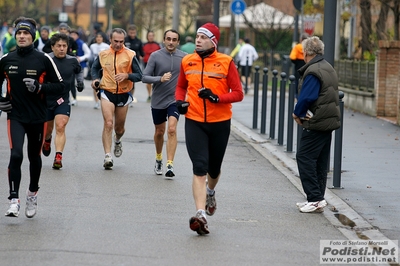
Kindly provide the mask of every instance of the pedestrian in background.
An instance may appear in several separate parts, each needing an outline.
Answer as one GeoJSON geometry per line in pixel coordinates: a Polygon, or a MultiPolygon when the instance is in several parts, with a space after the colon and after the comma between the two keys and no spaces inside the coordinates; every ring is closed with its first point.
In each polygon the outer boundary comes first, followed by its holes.
{"type": "Polygon", "coordinates": [[[43,50],[45,47],[46,43],[50,41],[50,28],[46,26],[42,26],[40,29],[40,37],[35,40],[34,42],[34,46],[38,51],[48,53],[52,52],[52,50],[43,50]]]}
{"type": "Polygon", "coordinates": [[[113,161],[111,153],[112,139],[113,128],[115,132],[114,141],[114,155],[119,158],[122,154],[122,147],[121,138],[125,132],[125,122],[128,109],[128,105],[132,102],[133,98],[130,92],[134,82],[139,82],[142,78],[142,73],[135,52],[129,49],[124,46],[124,40],[126,36],[126,31],[120,28],[116,28],[112,30],[110,37],[111,44],[109,49],[100,52],[98,56],[95,60],[91,69],[91,73],[93,80],[91,85],[93,89],[98,90],[100,99],[104,125],[103,128],[102,139],[105,155],[103,167],[108,170],[113,168],[113,161]],[[100,69],[102,69],[102,76],[100,76],[100,69]]]}
{"type": "MultiPolygon", "coordinates": [[[[125,39],[125,46],[129,49],[133,50],[136,54],[136,58],[139,63],[140,67],[142,62],[142,58],[144,57],[143,44],[141,40],[137,37],[137,29],[136,25],[132,24],[128,26],[127,31],[127,35],[125,39]]],[[[134,83],[133,83],[131,93],[133,97],[134,91],[134,83]]],[[[130,107],[133,107],[133,101],[130,105],[130,107]]]]}
{"type": "Polygon", "coordinates": [[[254,47],[250,44],[250,39],[245,37],[244,42],[244,43],[240,49],[238,54],[239,64],[241,68],[242,83],[246,84],[250,84],[249,83],[248,79],[251,73],[252,69],[253,62],[257,60],[259,56],[257,52],[254,47]]]}
{"type": "MultiPolygon", "coordinates": [[[[52,34],[58,33],[62,33],[66,34],[69,38],[68,39],[68,49],[67,54],[72,55],[70,56],[75,56],[78,49],[78,47],[75,41],[70,35],[70,28],[67,23],[61,22],[58,27],[58,31],[56,31],[52,34]]],[[[47,42],[44,47],[43,50],[43,51],[47,51],[51,52],[52,51],[50,42],[47,42]]]]}
{"type": "MultiPolygon", "coordinates": [[[[53,52],[49,54],[55,63],[64,80],[65,86],[64,90],[60,94],[47,95],[47,126],[45,138],[45,141],[42,148],[42,152],[46,157],[50,155],[51,151],[51,147],[52,133],[55,125],[56,131],[54,143],[56,151],[53,164],[53,169],[58,169],[62,168],[63,151],[65,146],[66,140],[65,130],[70,118],[71,108],[69,98],[70,89],[75,86],[75,76],[81,73],[81,66],[78,61],[77,57],[71,56],[67,54],[68,44],[68,35],[61,33],[55,33],[50,40],[53,52]]],[[[78,92],[83,90],[83,75],[78,76],[77,88],[78,92]]]]}
{"type": "Polygon", "coordinates": [[[13,34],[14,34],[14,28],[12,25],[8,26],[7,31],[4,35],[3,37],[2,44],[1,43],[3,54],[7,54],[8,52],[13,51],[16,49],[16,41],[13,34]]]}
{"type": "Polygon", "coordinates": [[[29,219],[35,216],[37,209],[37,198],[39,187],[39,182],[42,165],[41,152],[45,131],[47,109],[46,102],[46,95],[55,94],[59,93],[64,89],[64,84],[61,76],[51,57],[36,50],[33,45],[36,34],[36,21],[30,18],[20,17],[14,21],[15,29],[15,34],[17,49],[3,56],[0,61],[0,85],[5,79],[7,83],[7,92],[5,98],[0,99],[0,110],[8,112],[7,116],[8,134],[11,154],[8,169],[9,193],[10,206],[4,215],[12,217],[18,217],[20,208],[19,191],[21,179],[21,167],[23,160],[23,151],[25,136],[27,137],[27,151],[29,162],[30,181],[28,189],[26,191],[26,205],[25,214],[29,219]]]}
{"type": "Polygon", "coordinates": [[[327,179],[327,168],[330,151],[332,131],[341,127],[338,90],[338,78],[334,68],[323,58],[324,50],[324,44],[318,37],[314,36],[302,41],[305,65],[299,69],[300,76],[299,91],[299,97],[292,116],[297,123],[302,127],[300,145],[296,155],[297,164],[303,189],[307,197],[307,201],[296,204],[301,212],[321,212],[327,204],[324,197],[327,179]]]}
{"type": "Polygon", "coordinates": [[[298,87],[300,76],[299,72],[298,72],[301,67],[305,65],[304,58],[302,43],[302,41],[303,41],[309,37],[308,34],[304,33],[301,35],[301,39],[300,43],[296,44],[291,51],[289,57],[294,65],[295,71],[294,71],[296,88],[295,95],[296,99],[297,98],[298,92],[298,87]]]}
{"type": "Polygon", "coordinates": [[[239,38],[238,40],[238,44],[235,47],[230,54],[230,56],[236,61],[234,62],[239,62],[238,57],[239,52],[241,48],[242,47],[244,42],[243,38],[239,38]]]}
{"type": "Polygon", "coordinates": [[[231,57],[216,51],[220,35],[219,27],[211,23],[206,23],[197,30],[196,41],[196,53],[183,57],[175,96],[179,112],[185,115],[185,134],[187,151],[192,162],[193,176],[192,187],[196,210],[196,214],[189,219],[190,229],[201,235],[209,233],[206,215],[213,215],[217,208],[215,196],[215,189],[220,177],[222,163],[229,138],[232,112],[230,103],[242,101],[243,97],[243,92],[237,69],[231,57]]]}
{"type": "MultiPolygon", "coordinates": [[[[96,42],[90,45],[91,55],[91,56],[88,62],[88,68],[89,70],[85,79],[90,80],[92,80],[91,73],[91,68],[94,61],[98,56],[98,54],[102,51],[109,49],[110,45],[104,42],[103,36],[101,33],[97,33],[96,38],[96,42]]],[[[96,90],[93,90],[94,101],[95,101],[94,109],[99,109],[100,107],[99,99],[98,99],[96,90]]]]}
{"type": "Polygon", "coordinates": [[[151,99],[151,106],[153,121],[155,127],[154,140],[156,151],[156,156],[154,172],[158,175],[163,175],[162,151],[164,142],[164,136],[167,126],[167,135],[168,137],[166,145],[167,154],[166,177],[171,178],[175,177],[173,163],[177,145],[177,134],[176,130],[179,117],[179,113],[176,106],[175,99],[175,91],[180,69],[182,58],[187,54],[177,49],[180,39],[180,34],[175,30],[171,29],[164,32],[164,48],[151,54],[147,65],[143,73],[143,83],[153,84],[153,96],[151,99]],[[168,120],[168,128],[166,123],[168,120]]]}
{"type": "Polygon", "coordinates": [[[180,50],[187,53],[187,54],[191,54],[195,52],[195,47],[196,49],[194,42],[193,43],[193,38],[190,36],[186,36],[185,40],[185,44],[180,47],[180,50]]]}
{"type": "MultiPolygon", "coordinates": [[[[78,84],[77,88],[81,88],[82,90],[84,89],[83,84],[84,71],[87,66],[87,62],[90,58],[91,56],[91,52],[88,46],[84,41],[80,39],[80,36],[78,31],[74,29],[70,30],[70,35],[76,43],[77,44],[76,57],[81,66],[81,72],[76,75],[77,83],[78,84]]],[[[71,86],[71,91],[74,99],[71,103],[72,107],[73,106],[77,105],[76,93],[76,89],[75,86],[71,86]]]]}
{"type": "MultiPolygon", "coordinates": [[[[156,42],[154,40],[154,32],[149,30],[146,37],[148,42],[143,45],[144,56],[143,58],[144,68],[145,68],[148,62],[150,55],[154,52],[160,49],[160,45],[156,42]]],[[[147,103],[151,101],[152,89],[152,84],[148,83],[147,82],[146,86],[148,93],[147,103]]]]}

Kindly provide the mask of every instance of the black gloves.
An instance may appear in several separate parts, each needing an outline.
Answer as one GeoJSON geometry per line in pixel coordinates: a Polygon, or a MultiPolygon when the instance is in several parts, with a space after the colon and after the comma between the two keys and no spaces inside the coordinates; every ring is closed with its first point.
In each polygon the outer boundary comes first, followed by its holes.
{"type": "Polygon", "coordinates": [[[29,78],[24,78],[23,81],[25,84],[29,92],[35,93],[39,93],[41,89],[41,84],[38,83],[35,79],[29,78]]]}
{"type": "Polygon", "coordinates": [[[177,102],[176,100],[176,105],[178,110],[180,114],[186,114],[188,110],[188,108],[190,104],[189,102],[178,100],[177,102]]]}
{"type": "Polygon", "coordinates": [[[219,101],[219,97],[210,90],[212,89],[207,88],[203,88],[199,90],[198,96],[203,99],[207,99],[211,102],[214,103],[218,103],[219,101]]]}
{"type": "Polygon", "coordinates": [[[11,111],[12,107],[12,106],[9,100],[5,98],[1,97],[0,98],[0,110],[8,113],[9,112],[11,111]]]}
{"type": "Polygon", "coordinates": [[[99,90],[100,83],[98,80],[93,83],[92,81],[92,88],[97,91],[99,90]]]}
{"type": "Polygon", "coordinates": [[[78,92],[82,92],[84,88],[84,84],[83,81],[77,81],[77,83],[76,87],[78,91],[78,92]]]}

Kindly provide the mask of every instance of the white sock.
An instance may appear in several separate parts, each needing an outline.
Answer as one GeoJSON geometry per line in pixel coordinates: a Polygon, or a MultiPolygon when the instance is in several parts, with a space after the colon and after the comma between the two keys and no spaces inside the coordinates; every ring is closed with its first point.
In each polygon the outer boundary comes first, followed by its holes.
{"type": "Polygon", "coordinates": [[[202,216],[206,217],[206,215],[205,210],[200,209],[196,212],[201,212],[202,216]]]}
{"type": "Polygon", "coordinates": [[[207,194],[211,196],[214,195],[215,191],[214,189],[210,189],[207,185],[207,194]]]}

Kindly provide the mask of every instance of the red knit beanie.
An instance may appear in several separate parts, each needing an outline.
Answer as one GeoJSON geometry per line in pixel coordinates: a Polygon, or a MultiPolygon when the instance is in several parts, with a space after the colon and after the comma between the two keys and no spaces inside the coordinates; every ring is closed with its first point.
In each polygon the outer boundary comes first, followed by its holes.
{"type": "Polygon", "coordinates": [[[197,33],[202,33],[209,37],[210,39],[213,43],[215,47],[216,48],[217,48],[219,39],[220,39],[220,33],[219,29],[215,24],[211,23],[207,23],[203,25],[197,30],[197,33]]]}

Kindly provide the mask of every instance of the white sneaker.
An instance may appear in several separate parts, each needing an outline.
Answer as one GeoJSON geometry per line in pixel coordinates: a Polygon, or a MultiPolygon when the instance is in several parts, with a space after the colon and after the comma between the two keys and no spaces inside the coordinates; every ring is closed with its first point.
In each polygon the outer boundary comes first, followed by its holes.
{"type": "Polygon", "coordinates": [[[299,208],[300,212],[310,213],[311,212],[321,212],[321,208],[322,210],[327,204],[328,203],[324,200],[320,201],[314,202],[309,202],[302,207],[299,208]]]}
{"type": "Polygon", "coordinates": [[[113,162],[112,157],[111,155],[106,155],[104,161],[103,167],[107,170],[111,170],[113,166],[113,162]]]}
{"type": "Polygon", "coordinates": [[[26,205],[25,214],[27,218],[32,218],[36,215],[37,209],[37,191],[33,196],[29,196],[28,191],[29,193],[29,189],[27,189],[26,195],[27,193],[26,201],[26,205]]]}
{"type": "Polygon", "coordinates": [[[173,179],[174,175],[175,177],[173,166],[172,164],[167,164],[167,170],[165,176],[168,179],[173,179]]]}
{"type": "Polygon", "coordinates": [[[162,172],[162,167],[163,165],[162,160],[156,160],[155,165],[154,172],[158,175],[162,175],[163,171],[162,172]]]}
{"type": "Polygon", "coordinates": [[[123,151],[122,148],[122,144],[120,140],[117,144],[117,142],[114,142],[114,153],[115,157],[119,157],[121,156],[123,151]]]}
{"type": "Polygon", "coordinates": [[[299,209],[302,207],[303,207],[309,202],[307,201],[303,202],[297,202],[296,205],[299,209]]]}
{"type": "Polygon", "coordinates": [[[94,106],[94,109],[99,109],[100,107],[100,103],[98,102],[96,102],[94,106]]]}
{"type": "Polygon", "coordinates": [[[77,100],[75,99],[71,101],[71,105],[74,106],[78,105],[77,104],[77,100]]]}
{"type": "Polygon", "coordinates": [[[16,198],[14,198],[10,200],[10,205],[8,210],[6,211],[5,216],[14,217],[18,217],[20,208],[20,200],[16,198]]]}

